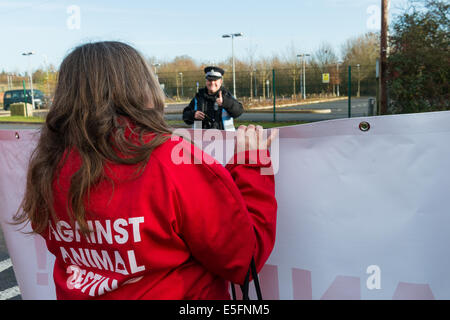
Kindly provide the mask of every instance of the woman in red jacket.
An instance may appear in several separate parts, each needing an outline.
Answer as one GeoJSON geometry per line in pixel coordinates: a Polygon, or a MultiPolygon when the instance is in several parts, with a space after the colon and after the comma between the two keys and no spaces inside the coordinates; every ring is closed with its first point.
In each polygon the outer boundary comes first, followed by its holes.
{"type": "Polygon", "coordinates": [[[34,232],[43,235],[50,252],[55,255],[54,279],[57,299],[229,299],[229,281],[242,284],[253,256],[259,272],[274,246],[277,206],[275,196],[273,175],[260,175],[261,168],[271,166],[251,158],[258,146],[261,127],[241,126],[237,132],[237,150],[246,150],[236,155],[233,162],[225,167],[213,161],[194,161],[196,156],[209,157],[185,140],[171,137],[171,131],[164,119],[164,98],[158,82],[142,56],[132,47],[120,42],[97,42],[76,47],[62,62],[54,98],[28,169],[26,190],[22,205],[23,213],[16,216],[16,222],[30,221],[34,232]],[[174,149],[193,161],[180,163],[173,160],[174,149]]]}

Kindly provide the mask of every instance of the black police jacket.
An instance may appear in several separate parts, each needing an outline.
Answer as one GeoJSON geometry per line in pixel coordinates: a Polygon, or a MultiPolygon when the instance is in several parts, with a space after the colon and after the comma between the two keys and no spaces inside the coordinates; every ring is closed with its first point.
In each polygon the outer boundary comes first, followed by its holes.
{"type": "Polygon", "coordinates": [[[206,114],[205,118],[202,122],[202,129],[209,129],[213,128],[222,130],[224,129],[223,125],[222,116],[223,109],[225,109],[231,117],[236,118],[240,116],[243,112],[243,107],[241,103],[235,99],[227,89],[223,87],[213,95],[208,94],[207,87],[198,90],[199,91],[191,101],[188,106],[185,107],[183,111],[183,119],[186,124],[191,125],[194,123],[194,116],[196,111],[201,111],[206,114]],[[221,89],[223,101],[222,106],[217,106],[217,110],[215,110],[214,105],[221,89]]]}

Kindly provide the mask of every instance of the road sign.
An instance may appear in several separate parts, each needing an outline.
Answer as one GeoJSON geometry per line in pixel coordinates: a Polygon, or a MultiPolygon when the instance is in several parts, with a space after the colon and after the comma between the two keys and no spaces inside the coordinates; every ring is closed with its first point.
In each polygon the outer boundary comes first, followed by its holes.
{"type": "Polygon", "coordinates": [[[322,82],[325,83],[329,83],[330,81],[330,74],[328,73],[323,73],[322,76],[322,82]]]}

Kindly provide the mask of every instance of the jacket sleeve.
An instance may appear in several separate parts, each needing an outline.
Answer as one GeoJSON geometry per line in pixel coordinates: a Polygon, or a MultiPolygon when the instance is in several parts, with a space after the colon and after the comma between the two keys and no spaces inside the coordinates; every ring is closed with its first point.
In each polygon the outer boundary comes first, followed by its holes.
{"type": "Polygon", "coordinates": [[[186,124],[191,125],[194,123],[194,119],[195,111],[194,106],[195,108],[195,98],[193,98],[189,104],[189,105],[184,108],[183,111],[183,120],[186,124]]]}
{"type": "MultiPolygon", "coordinates": [[[[273,248],[275,240],[277,203],[275,197],[274,176],[260,174],[261,167],[265,166],[270,167],[271,163],[264,165],[258,162],[254,164],[227,165],[225,169],[221,164],[213,163],[214,159],[190,144],[195,155],[203,155],[203,164],[182,164],[176,170],[177,174],[174,179],[178,185],[180,235],[188,246],[194,258],[212,273],[220,276],[225,279],[242,284],[249,269],[251,258],[255,256],[258,272],[267,260],[273,248]]],[[[250,153],[245,154],[246,163],[253,163],[248,160],[250,153]]]]}
{"type": "Polygon", "coordinates": [[[234,118],[238,117],[242,114],[244,110],[242,104],[231,95],[231,93],[227,92],[223,95],[223,103],[222,107],[234,118]]]}

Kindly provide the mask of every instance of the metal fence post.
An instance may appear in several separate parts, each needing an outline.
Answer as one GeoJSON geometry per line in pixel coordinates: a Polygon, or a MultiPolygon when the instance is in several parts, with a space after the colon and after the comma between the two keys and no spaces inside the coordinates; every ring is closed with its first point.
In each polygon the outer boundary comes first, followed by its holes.
{"type": "Polygon", "coordinates": [[[374,116],[375,99],[373,98],[369,98],[368,101],[368,115],[370,116],[374,116]]]}
{"type": "Polygon", "coordinates": [[[348,69],[348,118],[351,118],[351,67],[349,64],[348,69]]]}
{"type": "Polygon", "coordinates": [[[275,80],[275,69],[272,70],[272,74],[273,78],[272,81],[273,89],[272,87],[273,103],[273,122],[276,122],[276,99],[275,80]]]}

